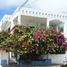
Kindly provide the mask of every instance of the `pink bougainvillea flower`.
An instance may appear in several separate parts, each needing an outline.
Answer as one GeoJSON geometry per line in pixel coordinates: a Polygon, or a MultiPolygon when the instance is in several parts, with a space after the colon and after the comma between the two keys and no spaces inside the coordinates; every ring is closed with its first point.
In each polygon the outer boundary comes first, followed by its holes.
{"type": "Polygon", "coordinates": [[[38,41],[39,39],[39,35],[38,31],[35,31],[33,35],[35,40],[38,41]]]}
{"type": "Polygon", "coordinates": [[[64,43],[63,46],[66,47],[67,47],[67,43],[64,43]]]}

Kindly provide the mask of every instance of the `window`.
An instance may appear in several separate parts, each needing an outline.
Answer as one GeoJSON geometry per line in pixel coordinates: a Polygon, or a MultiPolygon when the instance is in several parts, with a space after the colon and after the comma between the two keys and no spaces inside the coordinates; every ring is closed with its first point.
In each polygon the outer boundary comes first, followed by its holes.
{"type": "Polygon", "coordinates": [[[44,15],[44,13],[41,14],[44,15]]]}
{"type": "Polygon", "coordinates": [[[53,16],[53,14],[50,15],[53,16]]]}
{"type": "Polygon", "coordinates": [[[60,14],[60,19],[62,17],[60,14]]]}
{"type": "Polygon", "coordinates": [[[50,16],[50,14],[47,15],[50,16]]]}
{"type": "Polygon", "coordinates": [[[28,12],[27,10],[26,13],[28,12]]]}
{"type": "Polygon", "coordinates": [[[56,16],[54,13],[54,18],[56,16]]]}
{"type": "Polygon", "coordinates": [[[65,17],[63,16],[62,16],[63,18],[65,17]]]}
{"type": "Polygon", "coordinates": [[[47,13],[44,14],[47,15],[47,13]]]}
{"type": "Polygon", "coordinates": [[[34,12],[33,13],[34,15],[34,12]]]}
{"type": "Polygon", "coordinates": [[[64,17],[67,18],[67,16],[64,17]]]}

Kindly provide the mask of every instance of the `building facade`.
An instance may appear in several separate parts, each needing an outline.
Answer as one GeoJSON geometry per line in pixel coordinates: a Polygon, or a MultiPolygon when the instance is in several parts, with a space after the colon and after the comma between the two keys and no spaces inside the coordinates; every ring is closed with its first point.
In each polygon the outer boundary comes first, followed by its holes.
{"type": "Polygon", "coordinates": [[[61,30],[59,29],[63,28],[64,32],[63,32],[66,38],[67,36],[66,32],[67,33],[66,25],[67,27],[67,16],[64,14],[63,14],[59,13],[61,14],[57,13],[58,14],[54,13],[48,12],[43,11],[30,8],[22,8],[16,11],[10,16],[8,17],[6,14],[1,21],[1,30],[6,30],[10,28],[11,30],[15,25],[19,25],[30,26],[36,26],[40,27],[38,26],[50,28],[48,27],[53,26],[58,30],[61,30]],[[5,19],[6,19],[6,20],[5,21],[5,19]]]}
{"type": "MultiPolygon", "coordinates": [[[[1,21],[1,23],[0,27],[1,31],[4,30],[4,31],[8,31],[9,29],[12,30],[14,26],[15,27],[17,25],[30,26],[41,27],[50,28],[52,25],[55,29],[56,28],[57,31],[61,31],[62,27],[64,31],[63,33],[65,36],[66,38],[67,36],[67,15],[66,14],[58,13],[47,12],[39,10],[38,10],[31,8],[26,8],[22,7],[21,9],[17,9],[12,15],[5,15],[1,21]]],[[[49,58],[50,59],[51,57],[52,61],[52,62],[57,63],[62,63],[60,64],[64,63],[65,59],[66,57],[67,59],[67,51],[65,54],[61,55],[49,55],[48,59],[49,58]],[[62,61],[61,59],[62,57],[62,61]]],[[[8,55],[6,52],[5,52],[7,55],[6,54],[7,58],[7,63],[9,61],[8,58],[7,54],[8,55]]],[[[2,56],[0,60],[3,60],[3,56],[2,56]]]]}

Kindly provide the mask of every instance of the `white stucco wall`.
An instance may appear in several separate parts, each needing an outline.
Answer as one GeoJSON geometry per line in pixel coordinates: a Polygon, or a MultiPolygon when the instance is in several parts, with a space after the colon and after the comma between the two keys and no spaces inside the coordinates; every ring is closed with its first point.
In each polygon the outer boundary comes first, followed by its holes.
{"type": "Polygon", "coordinates": [[[10,62],[8,62],[9,60],[8,56],[8,52],[1,50],[0,51],[0,65],[6,65],[10,62]]]}
{"type": "MultiPolygon", "coordinates": [[[[67,50],[65,54],[48,54],[48,59],[52,59],[51,60],[52,63],[61,64],[66,64],[67,62],[66,63],[67,59],[67,50]]],[[[47,57],[47,55],[46,55],[42,58],[46,59],[47,57]]]]}

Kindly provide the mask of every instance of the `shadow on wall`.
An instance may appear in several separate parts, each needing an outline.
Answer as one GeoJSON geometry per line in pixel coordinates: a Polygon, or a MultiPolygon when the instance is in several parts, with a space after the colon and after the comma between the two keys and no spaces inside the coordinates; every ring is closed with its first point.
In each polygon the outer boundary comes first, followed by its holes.
{"type": "Polygon", "coordinates": [[[7,67],[7,60],[1,60],[1,63],[2,67],[7,67]]]}

